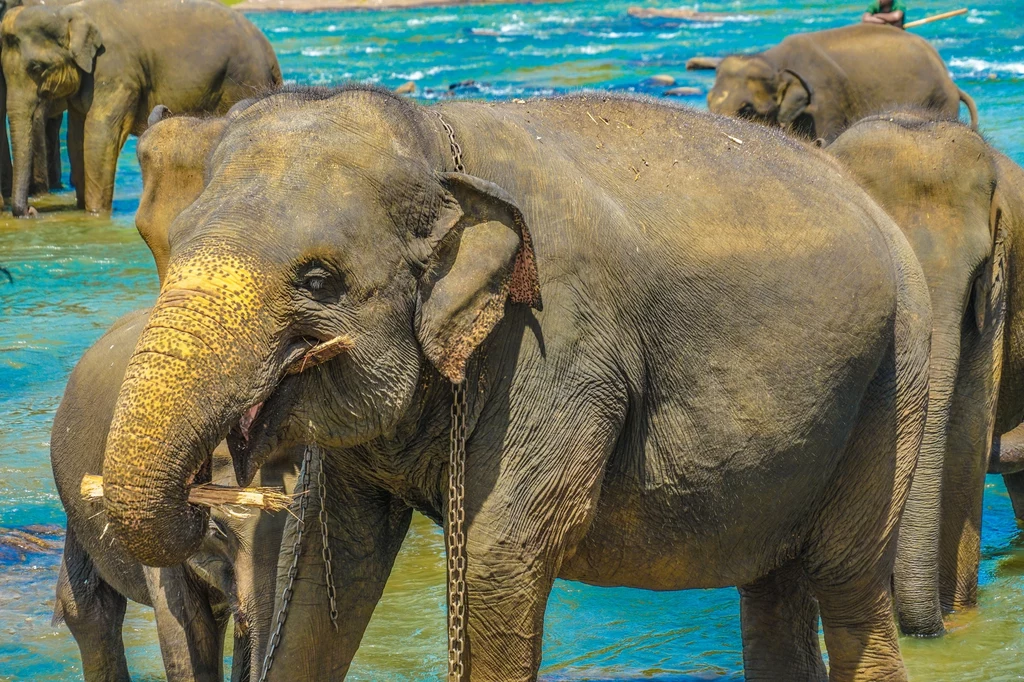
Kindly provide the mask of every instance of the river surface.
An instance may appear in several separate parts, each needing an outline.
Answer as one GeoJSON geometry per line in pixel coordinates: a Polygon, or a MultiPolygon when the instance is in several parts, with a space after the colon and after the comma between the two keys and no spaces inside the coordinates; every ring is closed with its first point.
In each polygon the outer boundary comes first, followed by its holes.
{"type": "MultiPolygon", "coordinates": [[[[705,3],[700,10],[735,12],[730,20],[692,24],[666,20],[636,20],[627,15],[628,2],[579,2],[367,12],[253,15],[278,52],[287,82],[332,85],[355,79],[395,87],[411,79],[422,102],[445,97],[518,98],[598,87],[660,95],[662,90],[644,84],[651,75],[666,73],[703,92],[682,101],[701,108],[713,75],[684,71],[687,57],[768,48],[789,33],[824,29],[856,20],[865,2],[756,2],[705,3]]],[[[142,184],[131,139],[120,157],[113,218],[102,219],[66,209],[72,200],[66,193],[37,203],[44,209],[36,220],[0,219],[0,264],[11,270],[13,285],[0,272],[0,527],[65,523],[48,464],[49,429],[68,375],[82,352],[121,314],[153,303],[157,288],[153,262],[132,224],[142,184]]],[[[547,611],[542,675],[548,680],[742,680],[737,594],[733,589],[662,593],[557,583],[547,611]]],[[[986,493],[979,609],[949,617],[950,634],[938,640],[904,638],[902,645],[912,679],[936,682],[1024,680],[1024,542],[1000,479],[989,476],[986,493]]],[[[349,680],[442,680],[445,659],[442,544],[439,530],[417,517],[349,676],[349,680]]],[[[973,0],[971,14],[918,29],[940,50],[958,84],[977,100],[986,137],[1020,164],[1024,160],[1024,2],[973,0]]],[[[49,626],[59,555],[22,553],[0,547],[0,680],[80,680],[79,653],[66,628],[49,626]]],[[[150,611],[131,604],[124,624],[129,666],[138,681],[164,677],[150,611]]],[[[955,8],[958,3],[914,0],[910,19],[955,8]]],[[[878,54],[880,71],[900,67],[878,54]]]]}

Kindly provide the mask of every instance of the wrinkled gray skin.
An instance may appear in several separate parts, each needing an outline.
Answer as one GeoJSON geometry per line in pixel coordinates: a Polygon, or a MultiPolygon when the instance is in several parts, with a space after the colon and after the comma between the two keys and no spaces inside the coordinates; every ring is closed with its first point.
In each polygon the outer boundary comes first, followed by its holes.
{"type": "MultiPolygon", "coordinates": [[[[897,526],[924,428],[930,319],[927,287],[910,247],[890,218],[828,160],[770,130],[650,102],[595,96],[515,104],[456,103],[427,110],[374,88],[278,93],[253,104],[229,123],[210,160],[206,190],[170,226],[170,260],[160,297],[126,373],[107,441],[105,506],[112,531],[132,554],[150,565],[175,565],[201,547],[207,514],[186,502],[189,482],[203,480],[211,450],[226,435],[242,483],[280,446],[311,437],[330,451],[325,470],[345,506],[331,511],[345,531],[331,538],[341,618],[336,632],[323,612],[312,613],[282,637],[275,671],[284,679],[342,678],[386,581],[414,507],[439,522],[444,508],[452,382],[467,381],[468,680],[535,680],[547,597],[555,576],[597,584],[672,589],[741,585],[745,671],[749,680],[819,680],[826,676],[817,641],[812,594],[821,609],[833,680],[905,680],[889,595],[897,526]],[[293,374],[310,344],[343,335],[355,343],[347,353],[293,374]],[[463,149],[466,173],[457,173],[440,112],[463,149]],[[323,650],[348,658],[323,671],[323,650]],[[734,146],[722,131],[745,140],[734,146]]],[[[307,585],[298,583],[294,600],[309,604],[307,585]]]]}
{"type": "MultiPolygon", "coordinates": [[[[53,102],[41,118],[43,125],[33,129],[32,169],[29,190],[31,194],[39,194],[62,188],[60,148],[59,134],[66,104],[62,102],[53,102]]],[[[12,186],[12,169],[9,143],[6,124],[0,127],[0,190],[5,198],[11,196],[12,186]]],[[[41,0],[10,0],[6,2],[0,1],[0,19],[12,8],[22,6],[32,6],[42,4],[41,0]]],[[[7,85],[0,69],[0,121],[6,121],[7,103],[7,85]]],[[[45,4],[52,6],[63,6],[75,0],[48,0],[45,4]]]]}
{"type": "Polygon", "coordinates": [[[898,615],[901,626],[907,634],[932,635],[943,632],[942,611],[958,610],[976,604],[984,481],[996,417],[996,403],[1020,416],[1024,402],[1000,397],[1001,386],[1015,382],[1014,375],[1003,372],[1003,358],[1021,354],[1004,340],[1004,327],[1024,326],[1024,319],[1006,315],[1007,260],[1015,240],[1004,201],[1006,191],[995,153],[981,136],[955,121],[937,121],[927,112],[894,112],[860,121],[842,134],[828,149],[903,229],[921,264],[929,285],[934,323],[931,348],[928,420],[914,481],[901,526],[895,577],[898,615]]]}
{"type": "Polygon", "coordinates": [[[84,0],[62,8],[36,7],[10,9],[2,24],[3,68],[8,87],[8,102],[14,159],[13,213],[20,216],[26,212],[32,131],[49,104],[66,99],[68,110],[68,148],[79,207],[95,213],[111,210],[117,157],[129,134],[140,134],[145,128],[148,113],[160,103],[176,113],[209,112],[222,114],[238,101],[281,82],[280,70],[269,42],[244,16],[211,0],[84,0]]]}
{"type": "MultiPolygon", "coordinates": [[[[201,550],[183,564],[168,568],[147,568],[138,563],[105,528],[107,522],[101,503],[84,501],[79,493],[83,474],[102,472],[103,448],[123,374],[150,312],[142,309],[122,318],[79,360],[55,418],[51,442],[51,464],[68,520],[66,542],[57,586],[54,621],[65,621],[79,645],[86,681],[129,680],[121,629],[127,598],[154,608],[166,674],[170,681],[222,681],[225,628],[232,617],[235,623],[232,680],[257,680],[272,623],[279,553],[289,516],[285,511],[274,515],[254,513],[245,518],[215,512],[201,550]]],[[[262,469],[256,484],[294,489],[301,451],[282,450],[262,469]]],[[[213,481],[234,486],[235,479],[226,446],[213,455],[213,481]]]]}
{"type": "Polygon", "coordinates": [[[1024,169],[1002,154],[995,153],[999,177],[998,191],[1001,201],[1002,218],[1009,240],[1008,253],[1007,316],[1003,363],[1003,379],[1000,385],[998,408],[990,472],[1002,474],[1017,518],[1024,521],[1024,426],[1020,425],[1024,417],[1024,311],[1024,253],[1016,250],[1016,245],[1024,245],[1024,169]]]}
{"type": "Polygon", "coordinates": [[[897,107],[914,106],[935,110],[939,114],[956,119],[960,101],[967,103],[973,127],[977,127],[977,112],[974,102],[953,83],[942,60],[932,46],[921,37],[893,27],[870,24],[857,24],[840,28],[792,35],[761,54],[728,56],[717,65],[715,85],[707,96],[711,112],[781,127],[799,136],[830,142],[851,124],[867,116],[897,107]]]}

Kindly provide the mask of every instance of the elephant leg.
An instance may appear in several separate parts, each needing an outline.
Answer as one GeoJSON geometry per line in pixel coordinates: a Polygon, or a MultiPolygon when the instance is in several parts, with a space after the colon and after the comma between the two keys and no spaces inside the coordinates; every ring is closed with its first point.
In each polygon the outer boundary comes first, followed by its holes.
{"type": "Polygon", "coordinates": [[[122,84],[100,97],[96,97],[86,117],[84,130],[85,210],[92,212],[109,211],[112,207],[117,160],[119,153],[134,125],[134,116],[138,95],[122,84]]]}
{"type": "Polygon", "coordinates": [[[46,118],[40,115],[33,123],[32,130],[32,172],[30,186],[30,194],[35,195],[44,194],[49,191],[48,174],[48,158],[46,142],[46,118]]]}
{"type": "Polygon", "coordinates": [[[466,648],[468,680],[536,681],[541,658],[545,609],[553,582],[566,560],[572,559],[592,522],[600,494],[603,475],[625,415],[625,402],[613,404],[615,389],[607,389],[592,402],[539,401],[534,394],[509,408],[510,414],[527,413],[518,423],[543,426],[528,434],[476,432],[470,441],[466,458],[467,576],[468,639],[466,648]]]}
{"type": "Polygon", "coordinates": [[[824,505],[815,521],[803,563],[819,605],[828,655],[831,682],[904,682],[906,674],[901,657],[890,592],[900,514],[908,495],[923,426],[924,391],[914,392],[897,385],[892,353],[882,363],[864,396],[858,420],[823,499],[824,505]]]}
{"type": "Polygon", "coordinates": [[[776,570],[753,583],[740,587],[744,670],[745,679],[749,682],[770,682],[783,679],[795,682],[823,682],[828,676],[822,656],[818,636],[818,606],[810,590],[809,584],[799,564],[793,563],[776,570]]]}
{"type": "Polygon", "coordinates": [[[1013,506],[1015,517],[1019,520],[1024,520],[1024,472],[1018,472],[1011,474],[1004,474],[1003,479],[1013,506]]]}
{"type": "Polygon", "coordinates": [[[130,682],[122,636],[122,627],[127,599],[110,586],[99,576],[91,559],[78,542],[73,531],[68,529],[57,586],[54,613],[54,625],[62,621],[66,623],[80,649],[85,682],[130,682]]]}
{"type": "Polygon", "coordinates": [[[317,486],[316,459],[312,464],[310,492],[301,544],[296,544],[297,521],[290,517],[284,533],[277,572],[276,607],[270,635],[282,623],[280,638],[269,661],[264,656],[253,662],[252,670],[257,678],[268,663],[266,682],[294,682],[297,671],[301,671],[300,680],[339,680],[345,677],[374,609],[382,594],[396,557],[408,530],[412,512],[408,505],[387,493],[357,481],[358,474],[338,469],[329,458],[324,460],[325,508],[329,539],[331,572],[336,593],[336,620],[333,624],[320,521],[320,492],[317,486]],[[288,575],[294,551],[298,552],[299,560],[295,582],[289,583],[288,575]],[[281,615],[282,597],[290,587],[291,596],[288,611],[281,615]]]}
{"type": "Polygon", "coordinates": [[[939,598],[943,610],[962,609],[976,604],[980,562],[981,530],[985,476],[989,467],[996,417],[997,400],[1002,368],[1002,355],[1005,318],[1002,291],[1000,286],[994,293],[995,301],[985,318],[987,323],[981,333],[975,325],[966,325],[962,332],[960,365],[952,404],[950,409],[946,459],[943,474],[942,520],[940,546],[939,598]]]}
{"type": "MultiPolygon", "coordinates": [[[[0,192],[4,198],[11,196],[13,184],[13,167],[11,155],[10,142],[8,135],[6,109],[6,85],[0,82],[0,192]]],[[[0,75],[0,81],[4,80],[0,75]]]]}
{"type": "Polygon", "coordinates": [[[223,657],[225,620],[215,608],[209,591],[184,565],[167,568],[145,568],[145,575],[155,613],[159,642],[168,682],[221,682],[223,678],[223,657]]]}
{"type": "Polygon", "coordinates": [[[85,209],[85,178],[84,155],[84,134],[85,114],[69,109],[68,114],[68,122],[67,143],[69,159],[71,183],[75,189],[77,208],[85,209]]]}
{"type": "Polygon", "coordinates": [[[61,112],[55,117],[46,119],[46,139],[48,184],[51,191],[62,189],[62,169],[60,141],[60,131],[65,114],[61,112]]]}

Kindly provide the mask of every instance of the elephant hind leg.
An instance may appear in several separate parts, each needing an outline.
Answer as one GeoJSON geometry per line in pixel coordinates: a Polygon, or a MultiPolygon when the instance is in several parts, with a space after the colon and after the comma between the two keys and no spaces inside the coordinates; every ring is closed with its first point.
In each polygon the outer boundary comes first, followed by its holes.
{"type": "Polygon", "coordinates": [[[55,117],[46,120],[46,144],[48,183],[50,191],[58,190],[63,188],[62,177],[60,138],[60,131],[64,117],[63,111],[55,117]]]}
{"type": "Polygon", "coordinates": [[[794,682],[821,682],[827,678],[818,637],[818,606],[811,592],[809,583],[800,565],[792,563],[740,588],[744,670],[745,678],[749,682],[771,681],[785,679],[794,682]]]}
{"type": "Polygon", "coordinates": [[[907,497],[923,426],[924,400],[923,377],[899,372],[896,353],[888,352],[862,398],[860,414],[823,499],[821,511],[815,519],[804,562],[814,593],[818,600],[830,663],[830,681],[906,681],[892,608],[891,585],[900,515],[907,497]]]}
{"type": "Polygon", "coordinates": [[[53,624],[66,623],[79,647],[82,660],[84,677],[87,682],[126,682],[130,681],[122,636],[122,627],[127,599],[116,591],[99,576],[91,559],[77,541],[73,531],[68,529],[57,586],[53,624]]]}

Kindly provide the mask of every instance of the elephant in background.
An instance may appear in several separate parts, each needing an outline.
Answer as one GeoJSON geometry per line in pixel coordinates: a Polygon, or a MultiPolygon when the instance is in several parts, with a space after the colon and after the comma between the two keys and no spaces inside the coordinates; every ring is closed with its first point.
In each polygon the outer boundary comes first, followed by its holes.
{"type": "Polygon", "coordinates": [[[778,45],[758,54],[726,56],[717,66],[715,83],[708,95],[708,105],[712,112],[781,127],[799,136],[830,142],[851,124],[865,117],[898,107],[922,107],[956,119],[961,101],[969,108],[972,127],[977,127],[977,110],[973,100],[953,83],[941,58],[932,46],[922,38],[893,27],[870,24],[857,24],[835,29],[791,35],[778,45]],[[884,68],[880,64],[895,64],[899,68],[884,68]]]}
{"type": "Polygon", "coordinates": [[[934,119],[929,112],[914,111],[882,114],[854,124],[827,149],[902,228],[913,247],[929,283],[934,323],[931,350],[928,420],[917,469],[901,527],[895,577],[898,616],[903,630],[913,635],[943,633],[942,613],[976,604],[984,482],[992,436],[1016,427],[1024,416],[1024,314],[1024,282],[1020,282],[1017,245],[1024,244],[1024,211],[1020,211],[1024,188],[1020,168],[991,148],[980,135],[953,120],[934,119]]]}
{"type": "MultiPolygon", "coordinates": [[[[38,194],[62,188],[62,177],[59,134],[67,104],[58,101],[51,104],[41,117],[42,125],[37,125],[33,131],[31,179],[29,189],[30,194],[38,194]]],[[[5,122],[0,128],[0,190],[4,197],[10,197],[12,190],[12,164],[6,123],[7,117],[7,85],[0,69],[0,121],[5,122]]],[[[32,6],[44,3],[40,0],[0,0],[0,21],[10,8],[23,6],[32,6]]],[[[75,0],[50,0],[46,4],[52,6],[63,6],[75,0]]],[[[0,54],[2,54],[2,41],[0,41],[0,54]]]]}
{"type": "Polygon", "coordinates": [[[758,127],[644,101],[582,96],[521,104],[457,103],[426,109],[373,87],[282,91],[258,100],[229,122],[210,158],[205,190],[171,225],[167,270],[160,296],[128,367],[107,441],[105,507],[112,531],[135,557],[150,565],[177,565],[202,545],[208,516],[185,501],[187,485],[208,477],[210,453],[225,435],[242,485],[277,448],[311,438],[328,452],[324,470],[345,502],[344,532],[334,541],[341,621],[334,631],[326,614],[309,614],[299,636],[282,638],[279,670],[310,670],[326,650],[354,652],[387,578],[415,507],[439,523],[445,505],[452,384],[465,383],[468,630],[468,679],[531,680],[539,668],[546,597],[556,576],[598,584],[670,589],[741,585],[745,672],[750,680],[821,680],[825,675],[813,614],[820,603],[833,680],[905,680],[889,596],[896,530],[923,433],[930,321],[927,287],[910,247],[890,218],[820,155],[758,127]],[[308,347],[342,337],[353,340],[348,352],[305,366],[308,347]],[[629,159],[642,154],[650,174],[637,180],[629,159]],[[644,138],[639,130],[690,131],[686,136],[644,138]],[[744,138],[742,150],[724,147],[722,131],[744,138]],[[843,296],[825,289],[841,269],[843,296]],[[663,191],[674,181],[688,184],[686,194],[663,191]],[[610,123],[590,127],[588,111],[610,123]],[[807,248],[793,249],[794,231],[807,248]]]}
{"type": "Polygon", "coordinates": [[[37,6],[11,9],[0,24],[14,159],[12,207],[15,215],[26,214],[33,127],[53,101],[66,101],[68,112],[68,149],[79,208],[94,212],[111,210],[117,157],[128,135],[144,131],[147,113],[160,103],[177,113],[198,112],[224,113],[236,102],[281,83],[281,71],[269,42],[243,15],[211,0],[83,0],[64,7],[37,6]],[[62,43],[53,36],[68,36],[62,43]]]}

